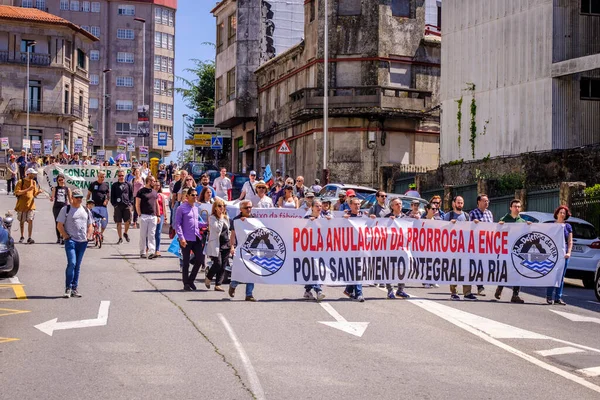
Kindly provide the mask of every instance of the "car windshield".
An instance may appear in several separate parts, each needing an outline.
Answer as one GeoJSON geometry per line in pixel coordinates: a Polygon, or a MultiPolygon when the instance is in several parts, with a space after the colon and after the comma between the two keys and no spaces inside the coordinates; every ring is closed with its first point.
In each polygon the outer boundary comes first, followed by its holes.
{"type": "Polygon", "coordinates": [[[357,189],[350,187],[348,188],[344,188],[345,190],[349,190],[351,189],[355,191],[356,195],[361,201],[366,199],[368,197],[376,192],[375,190],[361,189],[357,189]]]}
{"type": "Polygon", "coordinates": [[[204,171],[203,165],[199,164],[194,164],[196,165],[192,165],[192,174],[195,175],[201,175],[204,171]]]}

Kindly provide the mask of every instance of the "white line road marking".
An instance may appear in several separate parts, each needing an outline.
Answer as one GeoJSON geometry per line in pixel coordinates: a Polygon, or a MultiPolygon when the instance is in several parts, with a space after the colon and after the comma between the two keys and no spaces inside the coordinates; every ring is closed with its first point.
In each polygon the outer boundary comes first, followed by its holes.
{"type": "Polygon", "coordinates": [[[343,317],[328,303],[319,303],[322,307],[326,311],[336,320],[335,322],[329,321],[317,321],[320,323],[334,328],[353,335],[358,337],[362,337],[368,326],[370,322],[349,322],[343,317]]]}
{"type": "Polygon", "coordinates": [[[536,351],[536,353],[540,355],[545,357],[559,355],[578,353],[584,352],[584,350],[572,347],[558,347],[560,348],[556,348],[545,350],[536,351]]]}
{"type": "Polygon", "coordinates": [[[593,377],[600,376],[600,367],[590,367],[592,368],[588,368],[577,370],[577,372],[578,372],[589,377],[593,377]]]}
{"type": "MultiPolygon", "coordinates": [[[[485,321],[477,321],[476,315],[471,314],[473,317],[463,320],[464,314],[468,314],[450,307],[441,305],[429,300],[409,300],[410,302],[471,333],[486,341],[535,365],[550,372],[554,373],[600,394],[600,386],[595,385],[578,376],[551,365],[525,353],[494,338],[483,330],[478,328],[484,328],[489,324],[485,321]],[[469,325],[472,323],[476,324],[476,326],[469,325]]],[[[515,328],[522,332],[519,328],[515,328]]],[[[484,320],[491,321],[484,318],[484,320]]],[[[550,337],[545,338],[552,339],[550,337]]]]}
{"type": "Polygon", "coordinates": [[[257,375],[252,365],[248,356],[229,323],[223,314],[219,313],[218,316],[227,331],[237,350],[248,376],[249,382],[251,388],[253,393],[257,400],[261,400],[266,399],[264,392],[257,375]]]}
{"type": "Polygon", "coordinates": [[[576,314],[559,311],[553,310],[548,310],[550,311],[574,322],[590,322],[600,324],[600,318],[583,316],[576,314]]]}
{"type": "Polygon", "coordinates": [[[98,313],[98,317],[95,319],[91,319],[75,321],[57,322],[58,317],[35,326],[34,327],[50,336],[53,336],[53,332],[57,330],[61,330],[82,328],[103,326],[107,325],[110,301],[101,301],[98,313]]]}

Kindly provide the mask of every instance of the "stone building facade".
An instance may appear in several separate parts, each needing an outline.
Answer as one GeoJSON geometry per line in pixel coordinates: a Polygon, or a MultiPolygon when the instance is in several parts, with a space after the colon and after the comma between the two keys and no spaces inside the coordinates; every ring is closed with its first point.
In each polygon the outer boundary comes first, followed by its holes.
{"type": "Polygon", "coordinates": [[[261,66],[256,72],[258,87],[257,165],[280,169],[290,175],[304,175],[308,182],[322,175],[323,163],[324,15],[329,16],[329,92],[328,167],[331,181],[379,187],[379,168],[400,163],[406,172],[416,172],[437,167],[439,151],[439,121],[440,35],[436,23],[426,24],[427,16],[437,22],[438,3],[434,0],[416,0],[368,1],[350,0],[330,1],[327,13],[322,0],[305,1],[303,41],[261,66]],[[284,139],[293,152],[288,155],[276,154],[284,139]]]}
{"type": "Polygon", "coordinates": [[[0,5],[0,137],[9,137],[9,145],[17,151],[23,148],[23,139],[27,138],[26,123],[28,107],[30,117],[29,134],[30,140],[42,140],[54,139],[56,134],[60,134],[61,140],[72,150],[76,139],[83,139],[84,151],[87,151],[90,117],[88,112],[89,96],[89,51],[99,39],[68,21],[39,10],[0,5]],[[35,45],[29,47],[29,82],[27,82],[27,45],[35,40],[35,45]],[[29,90],[29,108],[27,101],[29,90]]]}

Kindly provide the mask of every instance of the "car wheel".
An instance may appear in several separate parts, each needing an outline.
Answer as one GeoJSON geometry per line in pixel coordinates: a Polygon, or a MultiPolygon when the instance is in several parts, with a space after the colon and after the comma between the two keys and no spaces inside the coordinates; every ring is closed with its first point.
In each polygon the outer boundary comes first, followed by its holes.
{"type": "Polygon", "coordinates": [[[584,288],[589,289],[594,289],[595,287],[595,280],[593,276],[591,276],[589,277],[583,278],[582,280],[584,288]]]}
{"type": "Polygon", "coordinates": [[[4,277],[11,278],[9,277],[14,277],[17,273],[19,269],[20,260],[19,259],[19,255],[16,249],[14,249],[11,255],[13,267],[12,270],[4,272],[4,277]]]}
{"type": "Polygon", "coordinates": [[[594,293],[598,301],[600,302],[600,269],[596,274],[595,282],[594,293]]]}

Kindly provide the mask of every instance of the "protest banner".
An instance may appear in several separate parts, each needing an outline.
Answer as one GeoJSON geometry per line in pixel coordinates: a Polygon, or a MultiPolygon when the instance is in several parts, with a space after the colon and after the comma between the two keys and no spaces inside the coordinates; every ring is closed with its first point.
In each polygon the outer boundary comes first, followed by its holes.
{"type": "MultiPolygon", "coordinates": [[[[59,173],[65,174],[66,185],[72,189],[81,189],[85,195],[90,184],[97,180],[99,170],[106,171],[106,176],[105,181],[110,185],[117,181],[117,171],[119,167],[113,166],[109,167],[95,166],[66,165],[60,164],[52,164],[43,168],[43,174],[42,179],[37,178],[41,188],[46,192],[50,192],[52,188],[56,186],[56,178],[59,173]]],[[[130,169],[124,168],[128,174],[130,169]]]]}
{"type": "Polygon", "coordinates": [[[139,157],[140,161],[148,161],[149,154],[149,150],[148,146],[139,146],[139,157]]]}
{"type": "Polygon", "coordinates": [[[443,221],[403,220],[355,218],[351,219],[339,218],[314,220],[288,218],[285,222],[274,219],[250,219],[235,222],[237,243],[231,279],[242,282],[273,284],[363,284],[413,282],[437,284],[485,284],[511,286],[540,287],[557,286],[564,269],[564,236],[562,224],[505,224],[461,222],[455,224],[443,221]]]}
{"type": "Polygon", "coordinates": [[[117,153],[120,154],[126,153],[127,149],[127,139],[121,138],[118,139],[117,149],[117,153]]]}
{"type": "Polygon", "coordinates": [[[0,140],[1,150],[7,150],[10,148],[9,145],[9,138],[7,137],[2,137],[0,140]]]}
{"type": "Polygon", "coordinates": [[[83,153],[83,139],[81,138],[77,138],[79,139],[75,139],[74,148],[74,152],[77,153],[83,153]]]}
{"type": "Polygon", "coordinates": [[[97,160],[102,161],[104,161],[106,158],[106,154],[105,150],[99,150],[96,152],[96,156],[97,160]]]}
{"type": "Polygon", "coordinates": [[[127,152],[135,152],[135,139],[136,138],[131,137],[127,138],[127,152]]]}
{"type": "Polygon", "coordinates": [[[37,155],[35,156],[40,156],[42,153],[41,145],[41,141],[37,140],[31,140],[31,144],[32,146],[31,150],[32,154],[37,155]]]}
{"type": "Polygon", "coordinates": [[[52,155],[52,139],[45,139],[44,142],[44,155],[52,155]]]}

